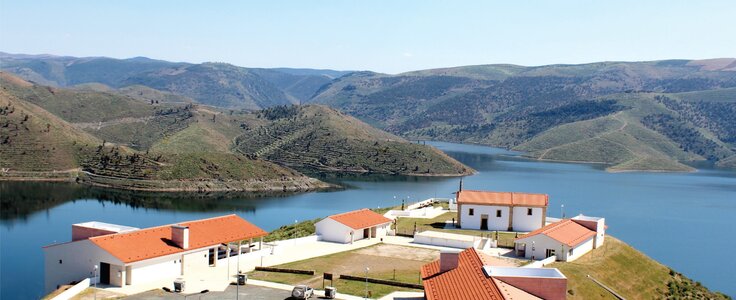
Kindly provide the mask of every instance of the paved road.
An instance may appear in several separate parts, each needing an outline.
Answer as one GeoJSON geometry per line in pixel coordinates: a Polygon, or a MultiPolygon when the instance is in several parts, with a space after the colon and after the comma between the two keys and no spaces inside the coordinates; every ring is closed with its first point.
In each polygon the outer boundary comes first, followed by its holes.
{"type": "MultiPolygon", "coordinates": [[[[190,299],[194,300],[199,299],[215,299],[232,300],[236,299],[236,286],[231,285],[223,292],[211,292],[204,294],[185,294],[171,293],[160,290],[155,290],[127,297],[124,299],[139,300],[164,299],[186,299],[190,299]]],[[[239,299],[246,300],[261,300],[284,299],[289,299],[290,291],[265,287],[248,285],[239,287],[239,299]]]]}

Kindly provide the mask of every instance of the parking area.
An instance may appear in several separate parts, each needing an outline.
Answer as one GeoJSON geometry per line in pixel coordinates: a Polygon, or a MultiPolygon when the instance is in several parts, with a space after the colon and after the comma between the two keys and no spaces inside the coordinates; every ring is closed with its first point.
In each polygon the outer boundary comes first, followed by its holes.
{"type": "Polygon", "coordinates": [[[240,299],[258,300],[283,299],[289,299],[290,291],[266,287],[250,285],[241,286],[238,288],[233,284],[223,291],[216,291],[203,294],[199,293],[189,294],[183,294],[167,292],[162,290],[155,290],[127,297],[124,299],[142,300],[165,299],[240,299]],[[236,290],[240,296],[236,298],[236,290]]]}

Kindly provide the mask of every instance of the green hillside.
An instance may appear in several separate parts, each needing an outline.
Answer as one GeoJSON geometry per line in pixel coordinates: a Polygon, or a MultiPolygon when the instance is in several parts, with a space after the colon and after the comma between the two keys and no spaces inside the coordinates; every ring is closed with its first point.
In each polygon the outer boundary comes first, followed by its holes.
{"type": "Polygon", "coordinates": [[[608,235],[603,246],[572,262],[563,262],[553,263],[550,267],[558,268],[568,279],[568,299],[616,299],[615,297],[588,277],[589,276],[601,282],[622,296],[627,299],[731,299],[728,296],[709,290],[698,282],[693,281],[685,276],[670,269],[621,241],[608,235]]]}
{"type": "MultiPolygon", "coordinates": [[[[0,80],[2,87],[0,94],[0,167],[8,171],[37,172],[69,171],[78,168],[80,164],[79,149],[99,144],[100,140],[76,128],[63,120],[35,105],[22,100],[8,90],[8,86],[15,85],[29,88],[33,87],[29,83],[10,76],[4,73],[0,73],[0,80]]],[[[49,177],[55,177],[55,174],[48,174],[49,177]]]]}
{"type": "Polygon", "coordinates": [[[284,165],[301,169],[340,172],[458,176],[472,173],[474,171],[432,147],[410,143],[400,138],[376,129],[358,120],[325,106],[278,107],[262,111],[258,114],[265,124],[251,127],[243,134],[236,138],[237,149],[241,152],[254,157],[260,157],[284,165]]]}
{"type": "MultiPolygon", "coordinates": [[[[480,144],[529,151],[529,156],[543,159],[606,163],[612,171],[636,170],[677,171],[693,170],[686,163],[693,160],[708,160],[719,166],[731,167],[736,148],[736,68],[736,59],[672,60],[634,62],[601,62],[573,65],[522,66],[505,64],[468,66],[414,71],[393,75],[363,71],[357,72],[305,69],[266,69],[244,68],[222,63],[187,64],[140,58],[119,60],[101,57],[86,58],[0,54],[3,69],[40,84],[56,86],[75,86],[89,92],[128,96],[162,115],[132,116],[130,111],[143,112],[109,96],[119,116],[102,114],[96,122],[76,120],[71,121],[105,140],[123,142],[137,149],[146,149],[170,133],[186,128],[193,119],[185,107],[190,102],[228,109],[256,110],[295,103],[328,105],[373,126],[410,140],[437,140],[480,144]],[[621,125],[621,130],[604,126],[621,125]]],[[[80,106],[48,107],[50,111],[65,119],[78,113],[67,112],[80,106]]],[[[63,90],[35,91],[42,99],[44,94],[63,90]]]]}
{"type": "Polygon", "coordinates": [[[488,65],[426,70],[391,75],[362,72],[344,76],[323,87],[310,102],[327,104],[380,128],[407,138],[475,143],[526,151],[533,157],[552,160],[606,163],[612,171],[633,170],[684,171],[693,170],[682,162],[707,159],[724,166],[731,164],[718,162],[734,154],[736,143],[736,101],[733,97],[736,84],[736,72],[718,66],[729,66],[733,59],[726,59],[719,62],[678,60],[643,62],[607,62],[576,65],[555,65],[532,67],[505,65],[488,65]]]}
{"type": "Polygon", "coordinates": [[[111,92],[103,88],[117,89],[122,94],[148,101],[152,100],[162,102],[188,102],[192,100],[202,104],[231,108],[242,108],[254,110],[279,105],[289,104],[307,100],[323,85],[347,72],[327,70],[295,69],[255,69],[239,67],[223,63],[211,63],[195,64],[163,61],[140,57],[125,59],[117,59],[102,57],[75,57],[44,55],[17,55],[0,52],[0,57],[2,70],[13,73],[25,79],[41,85],[57,87],[80,87],[97,91],[111,92]]]}
{"type": "Polygon", "coordinates": [[[122,96],[104,93],[72,91],[38,86],[5,73],[0,73],[0,157],[1,179],[26,180],[73,180],[81,183],[127,189],[163,191],[298,191],[332,187],[327,184],[264,160],[252,159],[231,151],[232,140],[241,131],[239,122],[234,119],[221,117],[218,121],[214,116],[225,113],[191,105],[151,108],[150,104],[122,96]],[[69,123],[69,121],[96,121],[94,129],[85,123],[69,123]],[[43,108],[47,107],[61,114],[62,119],[43,108]],[[117,111],[105,112],[108,107],[121,107],[117,111]],[[136,124],[141,131],[130,130],[136,124]],[[137,143],[144,139],[148,145],[137,143]],[[139,150],[132,149],[129,145],[137,146],[139,150]]]}

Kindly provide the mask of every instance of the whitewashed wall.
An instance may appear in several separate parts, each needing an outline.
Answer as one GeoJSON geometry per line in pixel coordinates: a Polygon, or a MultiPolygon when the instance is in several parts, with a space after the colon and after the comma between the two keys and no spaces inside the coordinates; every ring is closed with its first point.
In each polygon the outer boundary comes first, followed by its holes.
{"type": "Polygon", "coordinates": [[[184,274],[189,274],[198,270],[206,269],[209,268],[209,248],[201,250],[186,254],[182,256],[182,265],[184,274]]]}
{"type": "Polygon", "coordinates": [[[480,240],[460,240],[447,238],[443,238],[423,235],[420,234],[415,234],[413,242],[414,243],[444,247],[456,248],[460,249],[475,248],[480,240]]]}
{"type": "Polygon", "coordinates": [[[573,254],[571,255],[570,256],[568,252],[565,253],[564,260],[568,262],[573,261],[584,255],[592,250],[594,245],[594,237],[590,238],[584,242],[576,246],[573,250],[573,254]]]}
{"type": "Polygon", "coordinates": [[[176,278],[181,276],[181,262],[179,262],[182,256],[181,254],[177,254],[133,263],[132,266],[132,284],[139,284],[159,280],[165,278],[176,278]]]}
{"type": "Polygon", "coordinates": [[[576,246],[573,250],[573,254],[569,256],[569,251],[570,247],[559,242],[545,235],[541,234],[519,240],[515,243],[522,243],[526,244],[525,258],[530,259],[540,260],[545,258],[547,249],[555,249],[555,254],[560,261],[572,261],[587,253],[593,249],[594,237],[591,237],[584,242],[576,246]]]}
{"type": "Polygon", "coordinates": [[[71,299],[75,296],[83,291],[89,287],[91,282],[89,278],[86,278],[81,281],[63,292],[52,298],[49,300],[67,300],[71,299]]]}
{"type": "Polygon", "coordinates": [[[527,232],[535,230],[540,228],[544,226],[543,222],[544,218],[543,213],[543,208],[538,207],[513,207],[513,218],[512,222],[514,231],[522,231],[527,232]],[[532,215],[528,215],[528,209],[531,208],[532,210],[532,215]]]}
{"type": "MultiPolygon", "coordinates": [[[[317,235],[321,236],[322,240],[331,242],[344,243],[350,243],[351,241],[350,233],[352,229],[330,218],[325,218],[315,224],[316,230],[317,235]]],[[[356,236],[355,240],[358,240],[359,237],[362,238],[362,230],[360,236],[356,236]]]]}
{"type": "Polygon", "coordinates": [[[482,214],[488,214],[488,230],[495,230],[504,231],[508,229],[509,213],[509,206],[491,206],[481,205],[463,204],[461,207],[461,222],[460,226],[464,229],[480,229],[481,219],[482,214]],[[502,210],[501,217],[496,217],[496,210],[502,210]],[[474,215],[469,215],[469,210],[474,208],[474,215]]]}
{"type": "Polygon", "coordinates": [[[122,265],[121,261],[106,252],[88,240],[80,240],[80,241],[50,246],[43,249],[44,253],[45,281],[45,291],[48,293],[56,289],[58,285],[68,284],[73,281],[79,281],[85,278],[94,277],[94,266],[99,266],[100,262],[108,263],[111,265],[122,265]],[[60,259],[63,263],[58,263],[60,259]]]}

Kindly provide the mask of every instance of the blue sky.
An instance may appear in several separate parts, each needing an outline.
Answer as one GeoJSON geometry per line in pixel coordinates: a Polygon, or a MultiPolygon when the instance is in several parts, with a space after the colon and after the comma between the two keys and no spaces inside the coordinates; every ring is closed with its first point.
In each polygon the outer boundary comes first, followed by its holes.
{"type": "Polygon", "coordinates": [[[221,61],[249,67],[304,67],[349,70],[370,70],[391,73],[430,68],[493,63],[510,63],[524,65],[538,65],[558,63],[580,63],[609,60],[650,60],[676,58],[736,57],[736,1],[426,1],[209,1],[68,1],[0,0],[0,51],[33,54],[43,53],[78,56],[106,56],[120,58],[139,56],[186,62],[221,61]]]}

